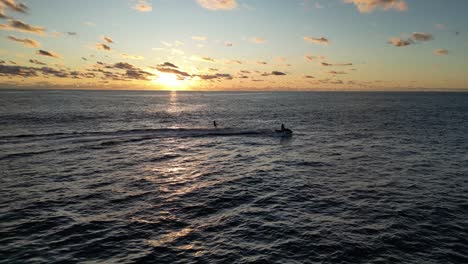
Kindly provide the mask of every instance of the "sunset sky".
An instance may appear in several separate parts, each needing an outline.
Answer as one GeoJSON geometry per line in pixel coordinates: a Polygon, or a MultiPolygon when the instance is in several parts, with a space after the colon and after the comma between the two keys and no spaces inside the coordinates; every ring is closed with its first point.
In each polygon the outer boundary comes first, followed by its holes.
{"type": "Polygon", "coordinates": [[[468,26],[468,1],[464,0],[154,0],[82,0],[78,1],[52,0],[0,0],[0,88],[103,89],[196,90],[415,90],[423,89],[456,90],[468,88],[468,38],[465,30],[468,26]]]}

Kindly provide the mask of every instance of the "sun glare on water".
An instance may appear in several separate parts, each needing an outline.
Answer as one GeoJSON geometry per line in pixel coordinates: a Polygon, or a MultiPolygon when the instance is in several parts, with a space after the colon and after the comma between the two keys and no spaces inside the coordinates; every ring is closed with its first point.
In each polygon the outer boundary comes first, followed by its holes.
{"type": "Polygon", "coordinates": [[[159,77],[155,78],[153,81],[154,83],[162,86],[167,89],[174,90],[184,89],[186,86],[185,80],[179,80],[175,74],[165,73],[158,73],[159,77]]]}

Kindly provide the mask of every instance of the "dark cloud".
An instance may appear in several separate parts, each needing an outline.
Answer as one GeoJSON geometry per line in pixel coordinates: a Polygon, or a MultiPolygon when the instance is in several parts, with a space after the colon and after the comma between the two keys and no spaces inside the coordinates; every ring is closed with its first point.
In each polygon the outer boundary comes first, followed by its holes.
{"type": "Polygon", "coordinates": [[[109,37],[105,36],[104,35],[103,40],[110,44],[114,43],[114,41],[109,37]]]}
{"type": "Polygon", "coordinates": [[[81,57],[82,60],[87,61],[87,58],[83,57],[81,57]]]}
{"type": "Polygon", "coordinates": [[[135,69],[135,65],[134,67],[133,65],[126,62],[118,62],[113,65],[113,68],[122,69],[135,69]]]}
{"type": "Polygon", "coordinates": [[[263,61],[257,61],[256,63],[260,65],[264,65],[269,64],[267,62],[263,61]]]}
{"type": "Polygon", "coordinates": [[[31,67],[18,66],[14,65],[8,65],[0,64],[0,76],[12,76],[29,77],[36,76],[38,75],[36,69],[31,67]]]}
{"type": "Polygon", "coordinates": [[[69,73],[67,71],[63,70],[58,70],[53,68],[45,67],[44,67],[39,70],[41,71],[43,75],[50,75],[61,78],[65,78],[69,76],[69,73]]]}
{"type": "Polygon", "coordinates": [[[97,43],[96,46],[97,49],[100,50],[110,51],[111,49],[108,45],[100,43],[97,43]]]}
{"type": "Polygon", "coordinates": [[[14,0],[0,0],[0,9],[4,6],[8,9],[12,10],[16,12],[23,13],[27,13],[28,8],[25,4],[21,3],[18,3],[14,0]]]}
{"type": "Polygon", "coordinates": [[[330,43],[330,41],[326,38],[322,36],[323,37],[317,38],[312,37],[306,36],[305,35],[304,40],[315,44],[322,45],[329,45],[330,43]]]}
{"type": "Polygon", "coordinates": [[[209,71],[219,71],[219,69],[215,68],[209,68],[209,71]]]}
{"type": "Polygon", "coordinates": [[[233,79],[232,75],[228,74],[224,74],[218,73],[217,74],[209,75],[194,75],[194,76],[198,77],[203,80],[223,79],[227,79],[229,80],[233,79]]]}
{"type": "Polygon", "coordinates": [[[162,64],[156,65],[159,67],[166,67],[177,68],[179,67],[174,64],[169,62],[165,62],[162,64]]]}
{"type": "Polygon", "coordinates": [[[309,75],[305,75],[304,78],[311,79],[316,77],[309,75]]]}
{"type": "Polygon", "coordinates": [[[346,74],[346,72],[342,71],[330,71],[329,73],[334,75],[341,74],[346,74]]]}
{"type": "Polygon", "coordinates": [[[281,76],[286,75],[286,73],[278,71],[273,71],[272,70],[271,75],[281,76]]]}
{"type": "Polygon", "coordinates": [[[240,72],[244,74],[249,74],[252,72],[245,70],[241,70],[240,72]]]}
{"type": "Polygon", "coordinates": [[[414,32],[411,37],[412,37],[413,40],[420,41],[428,41],[433,40],[433,36],[431,34],[427,33],[418,32],[414,32]]]}
{"type": "Polygon", "coordinates": [[[18,38],[14,36],[10,35],[11,36],[6,37],[10,40],[21,43],[22,44],[27,47],[29,47],[36,48],[40,46],[40,43],[38,41],[31,39],[26,38],[24,39],[18,38]]]}
{"type": "Polygon", "coordinates": [[[46,65],[46,63],[44,63],[38,60],[34,59],[30,59],[29,62],[34,64],[41,65],[46,65]]]}
{"type": "Polygon", "coordinates": [[[9,19],[8,23],[6,24],[0,24],[0,30],[14,30],[28,33],[32,33],[40,35],[43,35],[45,31],[44,27],[34,26],[30,25],[19,20],[13,19],[9,19]]]}
{"type": "Polygon", "coordinates": [[[157,70],[160,72],[165,73],[170,73],[175,74],[181,76],[188,77],[191,75],[186,72],[181,71],[174,68],[166,67],[157,66],[156,69],[157,70]]]}
{"type": "Polygon", "coordinates": [[[278,71],[273,71],[269,73],[265,72],[260,75],[264,77],[269,76],[282,76],[286,75],[286,73],[278,71]]]}
{"type": "Polygon", "coordinates": [[[351,66],[354,64],[350,63],[342,63],[334,64],[323,62],[321,62],[321,66],[327,66],[325,67],[330,66],[351,66]]]}
{"type": "Polygon", "coordinates": [[[228,64],[234,63],[237,64],[243,64],[243,62],[239,60],[231,60],[226,63],[228,64]]]}
{"type": "Polygon", "coordinates": [[[212,58],[208,57],[202,57],[202,60],[213,62],[214,62],[216,61],[212,58]]]}
{"type": "Polygon", "coordinates": [[[56,58],[60,58],[60,55],[53,52],[51,52],[43,50],[38,50],[37,53],[39,55],[52,57],[56,58]]]}
{"type": "Polygon", "coordinates": [[[75,32],[66,32],[67,35],[71,36],[75,36],[79,33],[75,32]]]}
{"type": "Polygon", "coordinates": [[[150,80],[156,76],[156,75],[142,70],[140,69],[127,69],[125,75],[128,79],[139,80],[150,80]]]}

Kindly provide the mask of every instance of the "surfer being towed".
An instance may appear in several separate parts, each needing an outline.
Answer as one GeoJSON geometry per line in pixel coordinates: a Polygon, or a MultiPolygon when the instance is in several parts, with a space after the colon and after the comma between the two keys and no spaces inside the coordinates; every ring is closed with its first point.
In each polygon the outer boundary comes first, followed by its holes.
{"type": "Polygon", "coordinates": [[[285,127],[284,124],[281,124],[281,130],[275,130],[276,132],[281,133],[287,135],[291,135],[293,133],[291,129],[290,131],[290,129],[285,127]]]}

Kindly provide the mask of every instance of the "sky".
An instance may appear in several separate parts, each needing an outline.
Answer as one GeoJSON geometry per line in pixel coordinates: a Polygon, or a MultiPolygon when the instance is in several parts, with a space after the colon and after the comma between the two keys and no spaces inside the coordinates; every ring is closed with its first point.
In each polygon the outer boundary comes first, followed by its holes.
{"type": "Polygon", "coordinates": [[[468,36],[465,31],[468,25],[468,1],[464,0],[101,0],[24,0],[0,0],[0,88],[167,90],[394,90],[402,91],[427,90],[468,90],[468,36]]]}

